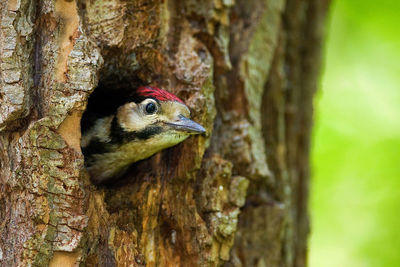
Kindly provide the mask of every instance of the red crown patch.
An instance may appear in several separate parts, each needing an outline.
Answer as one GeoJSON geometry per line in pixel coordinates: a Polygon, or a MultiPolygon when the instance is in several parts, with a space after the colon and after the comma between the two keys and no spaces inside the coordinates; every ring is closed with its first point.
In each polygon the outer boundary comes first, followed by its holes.
{"type": "Polygon", "coordinates": [[[165,90],[155,87],[146,86],[142,86],[137,89],[137,93],[142,96],[147,97],[151,97],[157,99],[161,101],[176,101],[181,103],[184,104],[184,102],[176,96],[173,94],[165,90]]]}

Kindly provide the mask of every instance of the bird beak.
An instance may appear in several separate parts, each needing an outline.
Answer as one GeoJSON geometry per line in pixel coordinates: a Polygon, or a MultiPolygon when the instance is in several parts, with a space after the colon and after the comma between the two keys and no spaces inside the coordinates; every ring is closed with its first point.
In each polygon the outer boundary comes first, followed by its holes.
{"type": "Polygon", "coordinates": [[[192,134],[203,134],[207,131],[201,125],[181,115],[179,115],[178,120],[172,123],[166,123],[174,129],[178,131],[181,131],[186,132],[192,134]]]}

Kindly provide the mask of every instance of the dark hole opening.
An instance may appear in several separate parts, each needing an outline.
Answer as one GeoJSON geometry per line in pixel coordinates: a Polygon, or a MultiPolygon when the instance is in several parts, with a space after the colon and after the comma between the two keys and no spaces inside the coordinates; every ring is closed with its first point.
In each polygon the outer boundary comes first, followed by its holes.
{"type": "MultiPolygon", "coordinates": [[[[115,114],[120,106],[128,102],[132,102],[132,95],[139,86],[146,85],[145,83],[135,76],[130,79],[122,78],[117,75],[107,75],[102,78],[100,73],[100,80],[98,85],[89,97],[87,106],[81,120],[81,126],[82,138],[92,129],[98,119],[104,118],[115,114]]],[[[85,166],[87,167],[88,156],[96,151],[97,154],[101,148],[100,143],[92,142],[90,146],[82,147],[82,151],[85,157],[85,166]]],[[[106,184],[110,184],[109,180],[106,184]]],[[[115,182],[111,181],[111,185],[115,182]]],[[[93,182],[93,177],[90,178],[93,182]]]]}
{"type": "Polygon", "coordinates": [[[134,81],[121,78],[117,77],[110,77],[105,80],[100,80],[98,85],[89,97],[88,102],[87,108],[82,117],[81,124],[82,133],[92,127],[96,119],[105,117],[114,114],[119,107],[125,103],[129,102],[132,94],[136,88],[143,84],[143,82],[135,78],[134,81]]]}

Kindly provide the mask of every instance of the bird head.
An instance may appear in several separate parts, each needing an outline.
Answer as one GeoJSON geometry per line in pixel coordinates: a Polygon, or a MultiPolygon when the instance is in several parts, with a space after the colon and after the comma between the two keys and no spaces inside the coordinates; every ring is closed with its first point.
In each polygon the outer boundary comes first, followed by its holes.
{"type": "Polygon", "coordinates": [[[202,134],[207,131],[199,124],[190,119],[190,111],[183,101],[176,96],[162,89],[146,86],[137,89],[133,98],[135,101],[124,104],[120,107],[112,124],[111,134],[114,139],[119,140],[119,143],[127,143],[133,141],[142,142],[149,153],[154,153],[166,148],[177,144],[181,142],[191,135],[202,134]]]}

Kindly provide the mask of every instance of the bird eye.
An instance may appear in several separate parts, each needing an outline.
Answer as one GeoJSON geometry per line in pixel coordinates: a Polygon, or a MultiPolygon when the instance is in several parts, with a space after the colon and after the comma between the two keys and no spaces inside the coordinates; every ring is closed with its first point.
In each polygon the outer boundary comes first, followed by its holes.
{"type": "Polygon", "coordinates": [[[154,114],[157,110],[157,108],[155,104],[153,103],[148,103],[145,108],[147,114],[154,114]]]}

